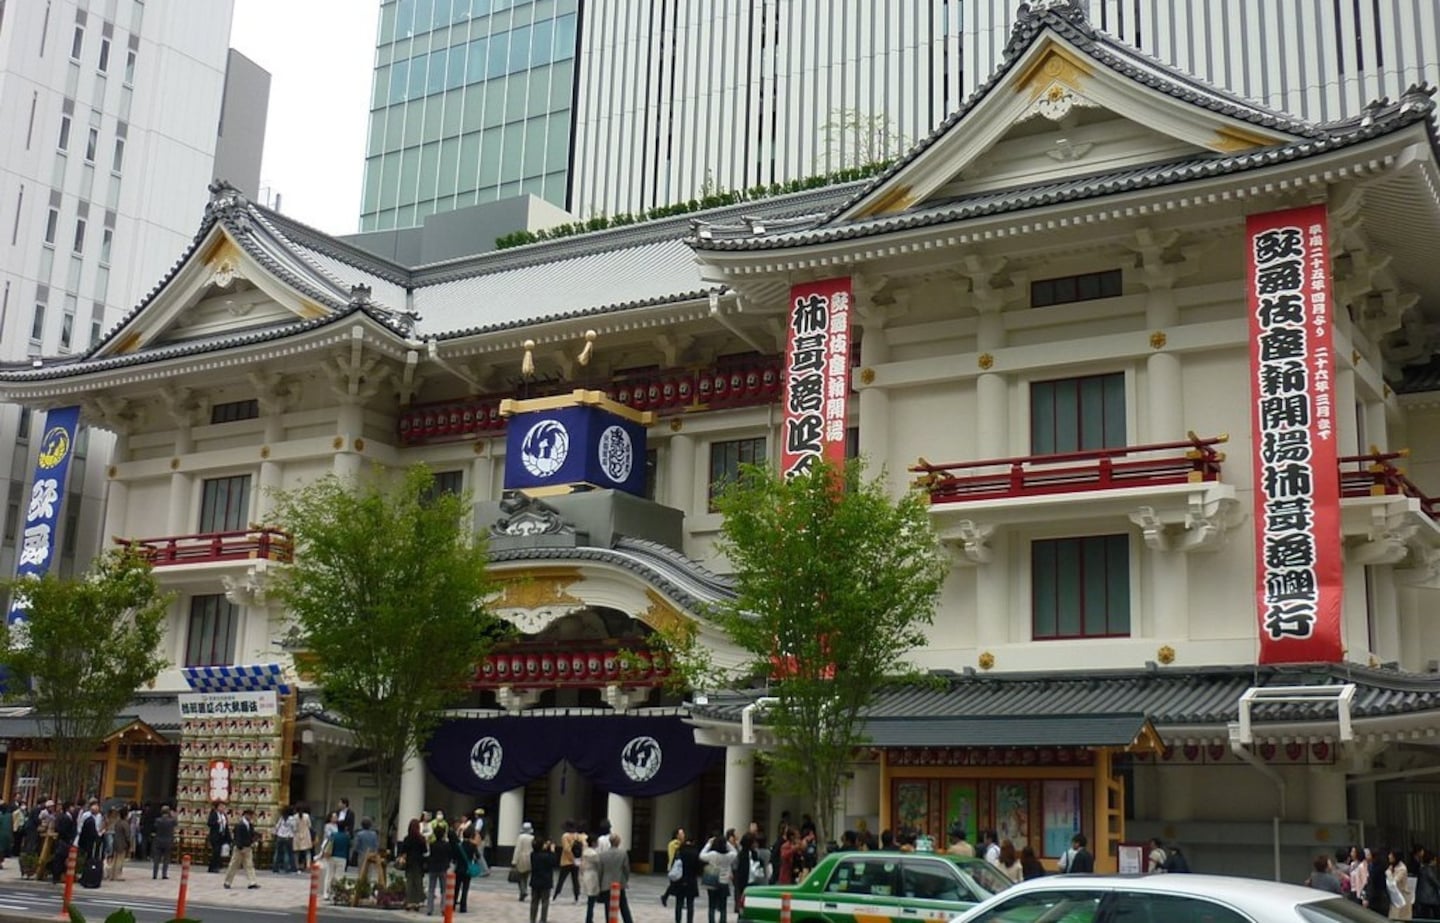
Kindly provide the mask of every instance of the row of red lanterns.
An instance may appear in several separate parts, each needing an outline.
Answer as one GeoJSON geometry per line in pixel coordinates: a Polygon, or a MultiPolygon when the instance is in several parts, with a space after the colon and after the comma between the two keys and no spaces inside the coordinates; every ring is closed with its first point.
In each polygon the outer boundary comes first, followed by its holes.
{"type": "Polygon", "coordinates": [[[412,442],[444,436],[458,435],[482,431],[495,431],[504,429],[506,421],[500,414],[498,400],[465,404],[430,406],[410,411],[401,415],[399,425],[401,442],[412,442]]]}
{"type": "Polygon", "coordinates": [[[663,659],[658,655],[643,651],[622,655],[617,651],[501,653],[488,655],[481,663],[477,672],[477,685],[545,684],[559,682],[603,682],[663,679],[667,672],[663,659]]]}
{"type": "Polygon", "coordinates": [[[659,410],[688,407],[695,404],[712,405],[730,405],[773,400],[779,396],[781,388],[780,363],[776,360],[751,365],[693,373],[674,372],[633,379],[612,386],[611,392],[618,403],[640,410],[659,410]]]}

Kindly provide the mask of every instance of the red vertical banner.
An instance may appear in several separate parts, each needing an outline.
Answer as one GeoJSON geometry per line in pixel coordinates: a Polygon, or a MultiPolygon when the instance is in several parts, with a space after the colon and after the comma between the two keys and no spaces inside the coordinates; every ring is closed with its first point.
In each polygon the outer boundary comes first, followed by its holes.
{"type": "Polygon", "coordinates": [[[844,461],[850,374],[850,318],[852,303],[851,278],[841,277],[793,286],[790,295],[784,375],[781,469],[787,479],[808,470],[822,457],[840,465],[844,461]]]}
{"type": "Polygon", "coordinates": [[[1335,409],[1332,382],[1334,355],[1327,217],[1323,204],[1250,216],[1247,220],[1248,303],[1250,320],[1252,415],[1260,663],[1339,662],[1342,658],[1341,618],[1343,579],[1335,409]]]}

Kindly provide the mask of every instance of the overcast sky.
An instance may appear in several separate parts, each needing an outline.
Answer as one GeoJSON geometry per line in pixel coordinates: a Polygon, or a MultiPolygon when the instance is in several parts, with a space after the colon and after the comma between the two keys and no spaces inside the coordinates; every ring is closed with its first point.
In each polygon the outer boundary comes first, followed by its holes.
{"type": "Polygon", "coordinates": [[[261,185],[282,196],[281,210],[290,216],[334,235],[357,231],[379,0],[236,0],[230,45],[272,73],[261,185]]]}

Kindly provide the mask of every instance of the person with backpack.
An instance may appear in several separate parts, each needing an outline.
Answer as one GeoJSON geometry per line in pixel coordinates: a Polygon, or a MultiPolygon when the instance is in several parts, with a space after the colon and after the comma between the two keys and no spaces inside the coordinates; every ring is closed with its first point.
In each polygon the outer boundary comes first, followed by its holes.
{"type": "Polygon", "coordinates": [[[762,883],[767,879],[764,866],[757,855],[754,835],[749,831],[740,837],[736,862],[732,878],[735,912],[738,920],[743,907],[743,895],[747,885],[762,883]]]}
{"type": "Polygon", "coordinates": [[[566,821],[560,844],[559,869],[553,894],[553,899],[558,899],[563,889],[567,877],[571,880],[574,900],[577,904],[580,893],[579,870],[585,843],[585,835],[576,829],[574,821],[566,821]]]}

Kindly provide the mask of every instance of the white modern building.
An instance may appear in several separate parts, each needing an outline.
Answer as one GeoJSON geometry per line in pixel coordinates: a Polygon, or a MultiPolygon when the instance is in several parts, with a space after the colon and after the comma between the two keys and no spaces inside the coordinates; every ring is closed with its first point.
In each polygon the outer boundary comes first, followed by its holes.
{"type": "MultiPolygon", "coordinates": [[[[551,0],[382,0],[360,231],[416,227],[429,215],[525,193],[584,217],[645,211],[723,190],[745,190],[893,157],[930,132],[988,79],[1002,59],[1020,3],[1014,0],[551,0]]],[[[1318,122],[1353,115],[1369,100],[1399,96],[1411,83],[1440,80],[1440,8],[1431,0],[1086,0],[1089,20],[1147,54],[1260,104],[1318,122]]]]}
{"type": "MultiPolygon", "coordinates": [[[[149,798],[178,793],[186,835],[199,838],[214,760],[232,767],[230,798],[270,813],[291,797],[374,810],[364,755],[305,684],[303,651],[277,650],[291,623],[266,587],[298,551],[270,525],[274,488],[426,462],[445,488],[470,490],[501,589],[491,604],[519,636],[477,665],[470,691],[404,775],[400,810],[489,808],[502,851],[526,821],[612,820],[643,862],[677,824],[704,831],[804,809],[769,798],[753,771],[766,723],[747,736],[743,716],[764,690],[721,690],[687,703],[665,692],[661,674],[618,667],[660,627],[688,620],[721,661],[738,654],[704,612],[731,592],[712,495],[743,461],[778,461],[795,447],[800,367],[788,347],[799,285],[849,289],[848,321],[826,323],[826,429],[903,491],[914,478],[952,562],[928,644],[912,655],[940,684],[886,692],[874,705],[835,828],[994,829],[1052,859],[1076,829],[1089,834],[1102,869],[1115,866],[1117,844],[1154,835],[1182,844],[1199,869],[1300,878],[1315,855],[1353,840],[1406,845],[1440,838],[1440,636],[1434,618],[1440,564],[1440,278],[1431,242],[1440,236],[1440,145],[1431,90],[1419,86],[1343,119],[1319,122],[1243,100],[1147,57],[1087,19],[1083,5],[1051,3],[1021,15],[987,85],[881,177],[422,267],[385,260],[217,187],[197,232],[153,291],[88,350],[0,368],[0,397],[42,412],[77,406],[88,424],[117,434],[103,532],[148,547],[164,585],[178,592],[163,653],[174,664],[136,704],[150,736],[121,760],[149,798]],[[577,387],[652,414],[640,486],[528,496],[511,493],[505,398],[568,395],[577,387]],[[252,708],[243,722],[205,707],[238,700],[252,708]]],[[[43,773],[44,756],[10,747],[6,775],[43,773]]],[[[20,737],[22,718],[0,720],[0,737],[20,737]]]]}
{"type": "MultiPolygon", "coordinates": [[[[0,2],[0,169],[0,356],[7,362],[84,353],[149,289],[189,238],[215,160],[232,9],[231,0],[195,4],[177,0],[52,0],[25,2],[0,2]]],[[[81,437],[56,556],[60,568],[85,567],[100,543],[109,437],[81,437]]],[[[12,449],[0,455],[0,495],[4,500],[0,536],[0,573],[14,573],[16,544],[39,436],[30,412],[8,405],[0,408],[0,441],[12,449]]],[[[240,156],[233,181],[253,191],[259,156],[240,156]]],[[[264,138],[262,132],[246,131],[246,144],[257,150],[264,138]]],[[[249,88],[239,92],[241,99],[257,89],[249,76],[236,74],[249,88]]],[[[268,75],[258,89],[267,92],[268,75]]]]}

